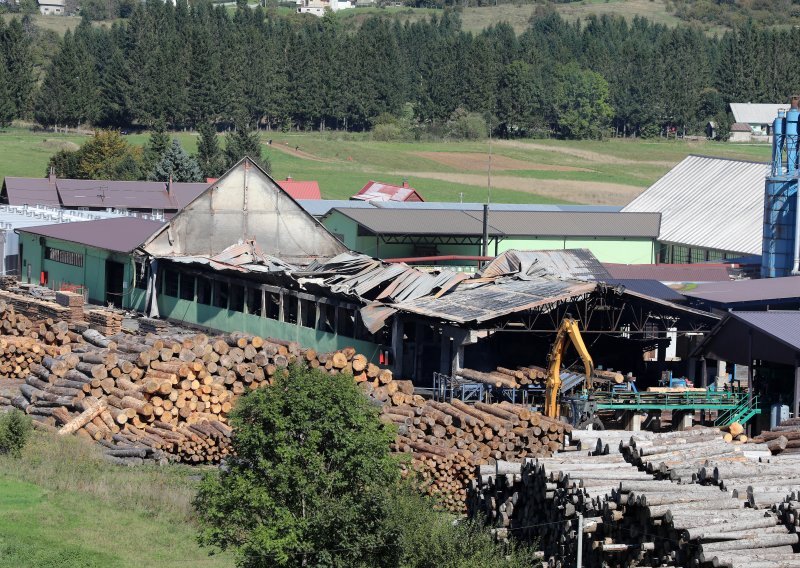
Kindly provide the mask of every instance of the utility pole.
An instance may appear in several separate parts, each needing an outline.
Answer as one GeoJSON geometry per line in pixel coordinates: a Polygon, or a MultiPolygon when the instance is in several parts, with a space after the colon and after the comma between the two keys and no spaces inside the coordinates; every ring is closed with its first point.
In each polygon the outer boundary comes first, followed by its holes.
{"type": "Polygon", "coordinates": [[[577,514],[578,525],[577,532],[577,551],[576,568],[582,568],[582,556],[583,534],[583,516],[579,511],[577,514]]]}
{"type": "Polygon", "coordinates": [[[492,156],[492,148],[491,144],[492,140],[491,135],[491,118],[489,124],[488,152],[488,164],[487,187],[487,203],[491,203],[491,190],[492,156]]]}

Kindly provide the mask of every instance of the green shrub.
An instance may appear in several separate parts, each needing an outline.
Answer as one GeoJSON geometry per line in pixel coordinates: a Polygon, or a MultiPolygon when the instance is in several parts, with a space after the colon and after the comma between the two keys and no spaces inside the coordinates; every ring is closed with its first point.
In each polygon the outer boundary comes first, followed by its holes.
{"type": "Polygon", "coordinates": [[[402,125],[396,124],[382,123],[375,126],[372,131],[372,138],[376,141],[387,142],[408,141],[413,139],[413,135],[401,126],[402,125]]]}
{"type": "Polygon", "coordinates": [[[14,457],[20,457],[22,451],[29,437],[32,430],[32,422],[30,418],[18,410],[15,409],[7,413],[0,415],[0,453],[7,453],[14,457]]]}

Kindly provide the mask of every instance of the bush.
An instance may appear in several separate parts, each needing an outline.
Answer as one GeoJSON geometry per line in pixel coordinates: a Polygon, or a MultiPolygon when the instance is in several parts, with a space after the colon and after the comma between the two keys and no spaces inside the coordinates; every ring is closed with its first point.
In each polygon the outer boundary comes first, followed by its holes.
{"type": "Polygon", "coordinates": [[[382,123],[375,126],[372,131],[372,138],[376,141],[386,142],[407,141],[413,139],[413,135],[401,126],[397,124],[382,123]]]}
{"type": "Polygon", "coordinates": [[[480,113],[469,113],[460,111],[456,111],[447,124],[447,137],[460,140],[477,140],[486,138],[488,134],[488,128],[486,120],[480,113]]]}
{"type": "Polygon", "coordinates": [[[23,449],[29,437],[32,430],[32,423],[31,419],[19,410],[15,409],[7,413],[0,415],[0,453],[9,454],[14,457],[20,457],[23,449]]]}

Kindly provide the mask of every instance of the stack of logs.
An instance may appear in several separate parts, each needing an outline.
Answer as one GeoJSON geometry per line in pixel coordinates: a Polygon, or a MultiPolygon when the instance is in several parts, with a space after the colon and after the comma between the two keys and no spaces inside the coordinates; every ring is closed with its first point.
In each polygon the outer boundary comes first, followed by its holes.
{"type": "Polygon", "coordinates": [[[331,373],[351,372],[364,392],[383,405],[383,420],[397,424],[400,433],[393,450],[412,454],[405,473],[417,472],[427,483],[428,490],[448,509],[463,512],[467,486],[476,465],[547,455],[559,449],[570,427],[509,403],[467,405],[459,401],[440,403],[414,395],[412,383],[393,379],[391,372],[370,363],[351,347],[329,354],[301,348],[298,343],[235,333],[211,339],[203,334],[171,338],[118,336],[107,337],[89,328],[80,335],[70,332],[63,336],[72,349],[49,347],[27,338],[9,338],[0,354],[0,365],[22,356],[16,351],[41,352],[46,356],[31,359],[16,374],[26,379],[19,395],[8,402],[39,420],[39,426],[91,438],[106,447],[109,458],[121,463],[139,463],[144,459],[173,459],[190,463],[217,463],[230,452],[228,414],[237,396],[268,383],[294,362],[331,373]]]}
{"type": "MultiPolygon", "coordinates": [[[[521,366],[516,369],[512,369],[504,367],[497,367],[495,371],[483,372],[467,368],[458,371],[458,376],[469,381],[485,384],[491,387],[502,388],[519,388],[525,385],[533,385],[544,387],[547,375],[547,369],[533,365],[528,366],[521,366]]],[[[621,373],[595,369],[594,378],[619,384],[625,381],[625,377],[621,373]]]]}
{"type": "Polygon", "coordinates": [[[428,400],[412,395],[406,404],[383,407],[382,418],[397,425],[399,434],[394,447],[395,451],[414,454],[409,471],[417,471],[426,483],[429,493],[437,496],[439,501],[446,509],[456,512],[464,512],[468,485],[476,466],[492,463],[498,460],[520,460],[527,457],[548,456],[562,447],[570,427],[562,422],[548,419],[521,406],[505,402],[494,404],[476,403],[470,406],[457,399],[447,403],[428,400]]]}
{"type": "MultiPolygon", "coordinates": [[[[800,559],[793,558],[793,547],[798,543],[798,536],[781,525],[778,515],[748,507],[748,501],[730,491],[697,484],[678,484],[666,478],[658,479],[624,459],[632,447],[646,456],[645,447],[662,454],[658,448],[676,451],[686,443],[686,433],[651,434],[639,433],[625,441],[625,433],[598,433],[573,431],[584,447],[609,449],[608,453],[597,454],[580,451],[527,461],[522,465],[499,462],[493,467],[482,467],[470,492],[469,505],[471,514],[483,513],[501,537],[513,536],[529,541],[538,540],[551,566],[574,566],[577,549],[578,513],[583,517],[583,558],[585,566],[754,566],[773,568],[800,566],[800,559]]],[[[702,431],[688,436],[701,438],[711,433],[702,431]]],[[[783,504],[787,518],[791,514],[789,505],[783,504]]]]}
{"type": "Polygon", "coordinates": [[[772,430],[763,432],[752,440],[754,442],[768,444],[773,453],[792,454],[800,454],[800,418],[792,418],[782,422],[772,430]]]}

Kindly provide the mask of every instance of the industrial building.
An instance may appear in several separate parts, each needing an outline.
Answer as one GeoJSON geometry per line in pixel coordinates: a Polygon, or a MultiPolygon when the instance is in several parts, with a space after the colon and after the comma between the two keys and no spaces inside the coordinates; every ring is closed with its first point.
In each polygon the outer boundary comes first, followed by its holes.
{"type": "Polygon", "coordinates": [[[656,259],[658,263],[697,263],[712,262],[752,255],[761,255],[764,205],[764,181],[770,170],[771,164],[692,155],[684,159],[654,184],[623,208],[623,212],[652,212],[661,214],[661,223],[658,238],[659,246],[656,259]]]}
{"type": "Polygon", "coordinates": [[[0,190],[0,204],[16,206],[47,206],[68,210],[129,212],[163,218],[169,218],[194,199],[208,187],[208,183],[190,183],[168,182],[62,179],[51,173],[48,177],[34,178],[6,177],[0,190]]]}
{"type": "MultiPolygon", "coordinates": [[[[493,256],[509,250],[546,250],[589,249],[600,261],[633,264],[654,262],[660,222],[659,213],[622,213],[599,211],[530,211],[496,210],[488,208],[486,254],[493,256]]],[[[352,250],[384,259],[404,259],[442,257],[463,257],[483,255],[483,212],[444,208],[335,208],[322,217],[323,224],[352,250]]],[[[463,260],[443,258],[442,264],[465,264],[463,260]]]]}

